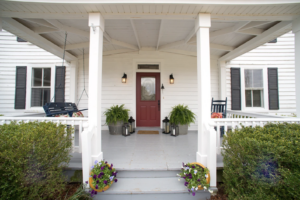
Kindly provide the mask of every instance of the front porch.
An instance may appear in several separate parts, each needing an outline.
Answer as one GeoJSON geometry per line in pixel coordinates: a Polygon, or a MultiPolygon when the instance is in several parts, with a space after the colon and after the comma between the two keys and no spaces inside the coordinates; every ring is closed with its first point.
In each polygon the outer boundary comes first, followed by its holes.
{"type": "MultiPolygon", "coordinates": [[[[160,128],[138,127],[135,133],[130,136],[124,137],[121,135],[110,135],[108,130],[102,130],[102,148],[104,159],[115,166],[116,170],[123,170],[128,171],[133,170],[156,171],[166,171],[181,170],[182,162],[186,163],[195,161],[195,153],[197,150],[197,141],[198,135],[197,131],[189,131],[187,135],[180,135],[176,137],[173,137],[168,134],[163,134],[160,128]],[[137,134],[138,130],[158,130],[160,134],[137,134]]],[[[81,153],[73,153],[72,156],[69,167],[76,169],[82,169],[81,153]]],[[[217,167],[223,167],[222,159],[221,155],[217,155],[217,167]]],[[[78,133],[75,136],[77,142],[78,133]]]]}

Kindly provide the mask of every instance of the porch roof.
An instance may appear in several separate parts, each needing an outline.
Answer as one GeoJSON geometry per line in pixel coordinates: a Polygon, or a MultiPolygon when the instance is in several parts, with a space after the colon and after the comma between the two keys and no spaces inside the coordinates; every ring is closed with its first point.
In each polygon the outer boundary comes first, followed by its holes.
{"type": "Polygon", "coordinates": [[[73,60],[82,55],[83,49],[85,53],[89,53],[89,36],[88,13],[95,12],[100,12],[105,19],[105,25],[103,55],[144,50],[151,50],[196,56],[196,41],[194,24],[197,13],[211,13],[212,25],[210,29],[210,39],[211,57],[226,61],[232,59],[257,47],[291,30],[291,21],[300,16],[300,1],[296,0],[284,1],[252,1],[248,0],[244,1],[198,1],[194,0],[186,1],[138,1],[115,1],[95,1],[91,0],[86,2],[65,0],[61,1],[19,0],[20,1],[6,1],[0,2],[0,15],[3,20],[3,28],[8,31],[60,57],[63,55],[64,31],[68,32],[66,60],[73,60]]]}

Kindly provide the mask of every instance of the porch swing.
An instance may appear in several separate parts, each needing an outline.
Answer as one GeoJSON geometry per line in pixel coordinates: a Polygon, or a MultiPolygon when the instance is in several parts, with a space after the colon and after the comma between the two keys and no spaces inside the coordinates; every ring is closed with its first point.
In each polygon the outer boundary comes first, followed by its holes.
{"type": "MultiPolygon", "coordinates": [[[[89,110],[87,109],[78,110],[78,108],[77,107],[81,99],[84,92],[88,98],[88,95],[85,88],[85,84],[84,65],[84,48],[83,51],[83,70],[84,84],[84,88],[80,97],[77,103],[77,106],[75,103],[67,102],[51,102],[56,99],[55,98],[56,93],[54,90],[54,95],[50,101],[50,103],[46,103],[43,107],[46,115],[48,117],[53,117],[65,115],[71,117],[73,117],[73,113],[78,113],[82,111],[89,110]]],[[[65,52],[66,43],[67,37],[67,32],[65,32],[65,39],[64,44],[63,57],[62,66],[64,66],[65,52]]],[[[61,77],[58,88],[61,88],[62,86],[62,77],[64,76],[61,76],[61,77]]]]}

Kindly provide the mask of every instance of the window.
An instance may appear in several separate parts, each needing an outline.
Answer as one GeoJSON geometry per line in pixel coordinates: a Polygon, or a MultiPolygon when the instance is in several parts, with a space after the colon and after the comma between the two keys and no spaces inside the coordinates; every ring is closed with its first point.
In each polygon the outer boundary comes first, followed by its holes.
{"type": "Polygon", "coordinates": [[[51,68],[32,68],[32,72],[31,101],[31,107],[40,107],[44,105],[46,103],[50,102],[51,80],[51,68]]]}
{"type": "Polygon", "coordinates": [[[244,70],[245,76],[245,103],[246,107],[263,107],[263,70],[261,69],[246,69],[244,70]]]}

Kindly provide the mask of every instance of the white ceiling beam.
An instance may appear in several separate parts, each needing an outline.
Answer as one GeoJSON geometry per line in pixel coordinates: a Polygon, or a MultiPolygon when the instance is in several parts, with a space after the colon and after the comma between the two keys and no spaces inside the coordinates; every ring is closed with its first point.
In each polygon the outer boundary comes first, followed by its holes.
{"type": "MultiPolygon", "coordinates": [[[[66,45],[65,50],[70,50],[77,49],[88,48],[89,46],[89,42],[86,42],[82,43],[72,44],[66,45]]],[[[63,49],[65,47],[63,46],[59,46],[63,49]]]]}
{"type": "Polygon", "coordinates": [[[234,50],[234,47],[230,46],[222,45],[218,44],[210,43],[210,48],[213,49],[226,51],[230,51],[234,50]]]}
{"type": "MultiPolygon", "coordinates": [[[[102,13],[102,16],[106,19],[157,19],[180,20],[195,20],[197,15],[198,14],[189,14],[167,13],[169,14],[163,13],[154,13],[156,14],[144,13],[102,13]]],[[[214,21],[291,21],[299,16],[296,14],[292,14],[258,15],[250,15],[252,14],[247,15],[217,14],[211,14],[211,19],[214,21]]],[[[26,18],[41,19],[39,18],[48,19],[88,19],[88,13],[39,13],[23,12],[1,11],[0,15],[1,17],[22,18],[20,19],[26,18]]]]}
{"type": "Polygon", "coordinates": [[[47,21],[57,28],[63,31],[64,31],[76,34],[84,37],[89,38],[90,33],[76,28],[65,25],[64,25],[57,20],[51,19],[47,19],[47,21]]]}
{"type": "Polygon", "coordinates": [[[228,61],[233,59],[243,54],[248,52],[253,49],[264,44],[264,43],[268,42],[277,37],[278,37],[291,30],[292,27],[291,22],[289,22],[283,21],[285,22],[281,22],[272,27],[261,34],[252,39],[238,47],[232,51],[223,56],[218,60],[223,61],[228,61]]]}
{"type": "Polygon", "coordinates": [[[128,53],[135,52],[139,52],[135,50],[125,49],[116,49],[118,50],[105,51],[103,52],[103,56],[106,56],[118,54],[128,53]]]}
{"type": "Polygon", "coordinates": [[[111,39],[111,44],[127,48],[135,50],[139,50],[139,48],[133,45],[123,42],[117,40],[111,39]]]}
{"type": "MultiPolygon", "coordinates": [[[[63,49],[59,47],[43,37],[36,33],[31,30],[17,21],[13,19],[9,18],[5,18],[4,20],[3,18],[4,24],[4,29],[8,31],[37,46],[61,58],[63,57],[63,49]]],[[[77,58],[71,54],[67,52],[65,52],[65,58],[67,61],[76,60],[77,58]]]]}
{"type": "Polygon", "coordinates": [[[210,34],[210,38],[212,38],[217,37],[222,35],[231,33],[236,32],[250,22],[239,22],[233,26],[219,30],[215,31],[210,34]]]}
{"type": "Polygon", "coordinates": [[[49,33],[54,32],[58,32],[61,30],[47,27],[35,27],[31,29],[33,30],[33,31],[38,34],[49,33]]]}
{"type": "MultiPolygon", "coordinates": [[[[172,49],[165,49],[160,51],[163,52],[177,54],[181,55],[190,56],[197,57],[197,53],[195,52],[182,50],[172,49]]],[[[213,59],[217,60],[219,57],[215,55],[210,55],[210,58],[213,59]]]]}
{"type": "Polygon", "coordinates": [[[164,24],[164,20],[161,20],[160,25],[158,37],[156,48],[157,51],[159,46],[159,45],[162,34],[162,32],[164,24]]]}
{"type": "Polygon", "coordinates": [[[244,30],[240,30],[236,33],[239,33],[251,35],[258,35],[262,34],[265,30],[263,29],[255,28],[251,28],[249,29],[244,30]]]}
{"type": "Polygon", "coordinates": [[[132,19],[130,19],[131,25],[136,39],[138,46],[139,49],[141,49],[141,47],[139,39],[135,25],[132,19]]]}
{"type": "Polygon", "coordinates": [[[246,25],[239,30],[244,30],[252,28],[263,25],[273,22],[274,21],[255,21],[251,22],[246,25]]]}
{"type": "Polygon", "coordinates": [[[179,40],[181,41],[178,41],[166,44],[159,47],[158,50],[168,49],[171,48],[183,45],[185,44],[185,41],[183,40],[179,40]]]}
{"type": "Polygon", "coordinates": [[[45,20],[43,19],[23,19],[30,22],[35,23],[39,25],[51,28],[55,28],[53,29],[57,28],[45,20]]]}
{"type": "Polygon", "coordinates": [[[184,38],[185,43],[188,43],[190,40],[195,34],[195,28],[193,28],[189,33],[185,39],[184,38]]]}

